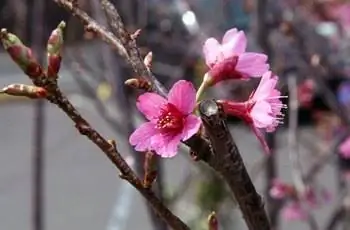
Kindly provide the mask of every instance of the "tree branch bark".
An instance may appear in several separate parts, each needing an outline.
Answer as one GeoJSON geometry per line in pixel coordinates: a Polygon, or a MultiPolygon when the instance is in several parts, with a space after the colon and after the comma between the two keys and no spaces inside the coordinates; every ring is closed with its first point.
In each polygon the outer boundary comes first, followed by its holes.
{"type": "Polygon", "coordinates": [[[213,100],[205,100],[200,103],[199,108],[200,115],[207,134],[210,140],[212,149],[212,153],[207,162],[214,169],[221,174],[228,184],[236,199],[240,207],[249,230],[271,230],[270,225],[261,197],[257,192],[249,176],[239,151],[230,133],[226,123],[224,113],[217,103],[213,100]]]}

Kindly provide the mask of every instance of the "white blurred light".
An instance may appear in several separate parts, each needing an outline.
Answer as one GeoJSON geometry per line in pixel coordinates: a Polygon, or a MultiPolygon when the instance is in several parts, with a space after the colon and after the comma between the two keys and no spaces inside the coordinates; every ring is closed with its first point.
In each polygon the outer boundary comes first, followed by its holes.
{"type": "Polygon", "coordinates": [[[185,25],[189,27],[195,26],[197,23],[196,17],[193,11],[186,11],[182,16],[182,20],[185,25]]]}
{"type": "Polygon", "coordinates": [[[332,22],[322,22],[324,23],[319,23],[316,27],[316,32],[323,36],[328,37],[330,37],[336,35],[338,32],[338,28],[336,24],[332,22]]]}

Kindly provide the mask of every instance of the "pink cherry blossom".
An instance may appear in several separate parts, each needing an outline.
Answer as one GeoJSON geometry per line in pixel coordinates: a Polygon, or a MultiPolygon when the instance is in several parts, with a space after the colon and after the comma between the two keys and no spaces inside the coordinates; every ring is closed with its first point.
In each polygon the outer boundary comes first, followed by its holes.
{"type": "Polygon", "coordinates": [[[338,150],[342,157],[346,158],[346,159],[350,158],[350,137],[349,137],[344,141],[342,142],[338,149],[338,150]]]}
{"type": "Polygon", "coordinates": [[[199,118],[192,114],[196,104],[195,97],[196,92],[192,84],[187,81],[181,80],[174,84],[169,93],[167,99],[155,93],[145,93],[139,96],[137,103],[137,107],[141,113],[143,113],[148,120],[132,133],[129,139],[130,144],[134,146],[136,151],[154,151],[162,157],[171,157],[175,156],[181,140],[185,141],[198,132],[201,122],[199,118]]]}
{"type": "Polygon", "coordinates": [[[316,208],[323,204],[324,204],[330,201],[331,200],[331,196],[330,192],[326,189],[313,186],[314,187],[307,187],[303,194],[302,193],[302,197],[307,203],[311,208],[316,208]]]}
{"type": "Polygon", "coordinates": [[[297,220],[306,220],[308,216],[308,212],[302,207],[301,203],[300,203],[296,201],[292,201],[290,202],[289,202],[284,206],[282,210],[282,214],[283,218],[290,221],[297,220]]]}
{"type": "Polygon", "coordinates": [[[271,197],[272,197],[276,199],[282,199],[291,195],[295,192],[294,186],[292,186],[288,184],[284,183],[278,179],[274,179],[272,185],[272,186],[269,192],[271,197]]]}
{"type": "Polygon", "coordinates": [[[275,88],[277,84],[278,78],[277,76],[272,74],[272,72],[268,71],[263,75],[259,84],[257,88],[251,95],[247,101],[243,102],[237,102],[233,101],[223,100],[217,101],[222,104],[225,112],[230,115],[236,116],[241,118],[251,126],[255,134],[263,146],[266,152],[269,153],[269,149],[266,143],[262,132],[260,131],[263,129],[267,132],[273,132],[279,124],[281,124],[284,116],[281,111],[282,108],[286,108],[286,104],[285,106],[280,99],[285,96],[281,96],[281,92],[275,88]]]}
{"type": "Polygon", "coordinates": [[[207,39],[203,47],[203,51],[207,65],[210,69],[205,77],[209,84],[213,85],[220,81],[230,79],[246,79],[250,77],[261,77],[269,68],[269,64],[266,63],[268,58],[266,55],[258,53],[246,52],[247,43],[247,39],[243,31],[239,31],[235,28],[234,28],[227,31],[224,36],[221,44],[214,38],[207,39]]]}

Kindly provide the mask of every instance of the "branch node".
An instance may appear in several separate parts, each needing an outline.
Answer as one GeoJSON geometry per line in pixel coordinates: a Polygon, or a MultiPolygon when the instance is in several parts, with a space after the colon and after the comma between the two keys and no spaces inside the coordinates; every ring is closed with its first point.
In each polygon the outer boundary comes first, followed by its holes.
{"type": "Polygon", "coordinates": [[[91,128],[90,125],[89,125],[85,123],[78,123],[74,126],[77,128],[81,135],[85,135],[85,136],[89,134],[91,132],[91,128]]]}

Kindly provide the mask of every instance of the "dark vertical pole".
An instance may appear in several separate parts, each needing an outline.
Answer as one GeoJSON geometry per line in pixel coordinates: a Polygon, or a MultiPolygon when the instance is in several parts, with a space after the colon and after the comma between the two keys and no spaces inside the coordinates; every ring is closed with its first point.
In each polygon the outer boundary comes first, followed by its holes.
{"type": "MultiPolygon", "coordinates": [[[[269,191],[271,187],[271,183],[273,179],[277,177],[276,157],[275,146],[275,133],[267,133],[265,136],[267,144],[271,150],[271,154],[267,157],[266,166],[266,181],[265,194],[267,206],[268,213],[270,220],[272,230],[273,229],[278,229],[279,222],[278,218],[279,206],[277,201],[270,196],[269,191]]],[[[270,64],[273,60],[273,56],[272,58],[273,53],[270,45],[268,40],[269,30],[267,23],[268,6],[269,2],[268,0],[259,0],[256,5],[257,21],[257,29],[258,33],[257,34],[258,42],[260,46],[263,50],[265,54],[269,56],[270,64]]]]}
{"type": "MultiPolygon", "coordinates": [[[[44,228],[44,175],[43,171],[44,167],[44,147],[45,125],[45,115],[44,100],[37,100],[34,105],[35,107],[35,116],[33,136],[33,160],[32,164],[33,168],[32,180],[32,192],[33,196],[32,205],[32,230],[43,230],[44,228]]],[[[38,58],[40,63],[43,64],[44,50],[43,48],[44,44],[44,17],[44,0],[34,0],[32,15],[31,26],[32,30],[31,33],[31,39],[33,50],[38,58]]]]}

